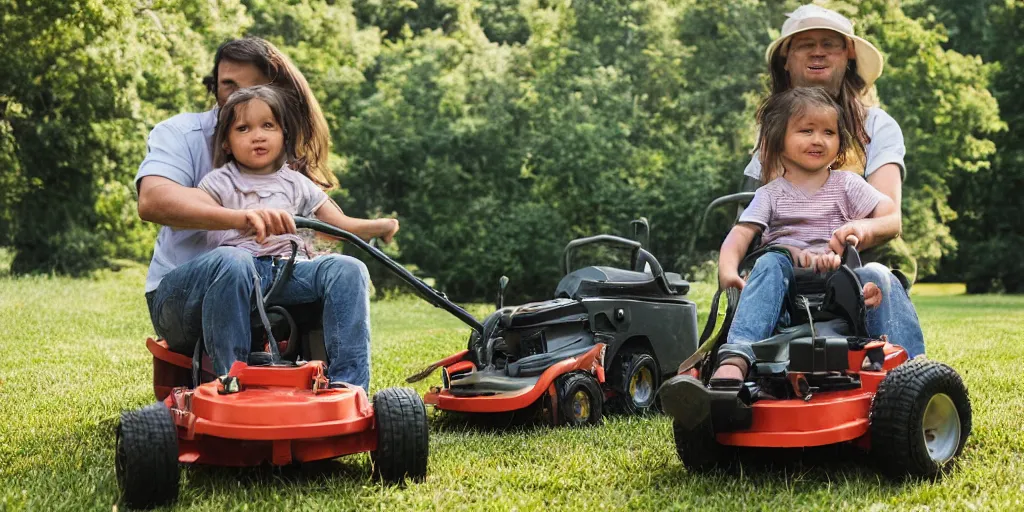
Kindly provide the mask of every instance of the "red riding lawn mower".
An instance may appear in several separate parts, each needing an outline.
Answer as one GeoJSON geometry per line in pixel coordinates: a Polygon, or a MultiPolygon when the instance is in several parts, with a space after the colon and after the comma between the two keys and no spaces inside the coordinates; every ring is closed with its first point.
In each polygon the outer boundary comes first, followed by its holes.
{"type": "MultiPolygon", "coordinates": [[[[706,390],[705,400],[673,404],[680,411],[674,424],[675,445],[683,465],[692,470],[707,470],[729,463],[740,447],[799,448],[851,443],[871,453],[887,471],[898,474],[931,477],[948,469],[962,450],[971,431],[972,411],[967,389],[957,372],[945,364],[922,358],[909,359],[899,340],[875,339],[867,336],[863,285],[853,270],[862,264],[856,249],[848,244],[840,269],[822,276],[796,269],[796,310],[791,327],[779,329],[775,335],[752,345],[756,359],[744,381],[711,379],[719,346],[725,341],[739,297],[738,289],[727,289],[728,308],[718,337],[711,338],[680,366],[680,374],[699,380],[706,390]],[[693,411],[692,421],[682,411],[693,411]]],[[[745,193],[720,198],[707,207],[750,199],[753,194],[745,193]]],[[[709,325],[716,319],[720,291],[713,299],[709,325]]],[[[673,392],[661,393],[663,403],[673,399],[673,392]]]]}
{"type": "MultiPolygon", "coordinates": [[[[235,362],[227,375],[215,377],[209,358],[202,355],[202,340],[192,357],[170,351],[165,341],[149,339],[146,346],[153,355],[155,396],[159,402],[135,411],[123,412],[117,430],[115,464],[124,504],[132,508],[145,508],[171,503],[178,497],[179,463],[237,467],[270,464],[276,466],[334,458],[369,451],[375,476],[389,482],[423,478],[428,468],[428,425],[424,406],[419,396],[409,388],[389,388],[376,393],[371,404],[361,387],[328,387],[325,363],[310,356],[323,351],[319,313],[273,305],[275,290],[290,277],[293,259],[286,263],[266,296],[257,296],[254,335],[257,340],[247,362],[235,362]],[[314,318],[312,322],[295,322],[302,315],[314,318]]],[[[415,286],[426,286],[375,248],[354,235],[317,221],[296,217],[297,228],[308,228],[352,243],[374,256],[415,286]]]]}

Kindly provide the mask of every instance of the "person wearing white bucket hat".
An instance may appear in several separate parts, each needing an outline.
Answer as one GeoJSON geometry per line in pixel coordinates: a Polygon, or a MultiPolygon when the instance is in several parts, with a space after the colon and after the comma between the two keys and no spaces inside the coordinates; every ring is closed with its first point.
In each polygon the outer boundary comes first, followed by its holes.
{"type": "Polygon", "coordinates": [[[853,22],[836,12],[814,5],[805,5],[792,12],[783,25],[781,35],[768,46],[764,56],[770,67],[776,59],[788,72],[796,86],[817,85],[827,87],[836,97],[848,70],[853,71],[863,84],[851,81],[855,92],[867,91],[882,74],[883,66],[883,55],[873,44],[854,34],[853,22]],[[823,68],[819,66],[799,70],[795,68],[804,65],[810,66],[816,43],[822,47],[820,53],[827,58],[815,62],[842,64],[835,69],[823,68]],[[834,62],[829,62],[827,57],[835,57],[834,62]]]}
{"type": "MultiPolygon", "coordinates": [[[[905,148],[901,130],[896,122],[878,107],[865,108],[865,102],[883,68],[883,56],[872,44],[854,34],[852,21],[833,11],[814,5],[804,5],[789,14],[780,36],[768,46],[765,55],[771,74],[771,94],[760,107],[757,119],[765,119],[766,108],[792,88],[820,87],[830,94],[842,110],[840,130],[849,134],[852,144],[843,157],[836,158],[832,163],[843,162],[836,170],[851,171],[864,177],[871,186],[892,200],[888,213],[871,219],[852,220],[835,230],[829,243],[828,260],[838,259],[833,254],[841,254],[848,239],[860,249],[876,247],[898,236],[901,227],[900,204],[905,148]]],[[[902,280],[885,266],[873,261],[855,271],[867,290],[872,283],[881,291],[880,303],[876,292],[866,313],[867,335],[876,338],[884,335],[907,350],[910,357],[923,356],[925,351],[923,335],[918,318],[902,280]]],[[[791,267],[778,260],[759,259],[747,280],[743,282],[739,310],[748,309],[746,318],[778,319],[777,325],[786,326],[789,316],[782,301],[758,300],[774,291],[789,289],[792,267],[798,263],[793,261],[791,267]]],[[[659,391],[665,412],[684,423],[695,424],[701,411],[707,415],[709,397],[702,381],[683,373],[665,382],[659,391]]],[[[728,343],[720,347],[718,363],[712,377],[744,381],[752,361],[738,345],[728,343]]],[[[780,168],[762,170],[759,151],[755,151],[745,170],[744,190],[751,191],[783,176],[782,159],[775,159],[780,168]]],[[[798,192],[784,200],[791,204],[818,196],[798,192]]],[[[788,125],[802,127],[804,114],[794,114],[788,125]]],[[[738,325],[734,322],[729,334],[730,341],[738,325]]],[[[837,175],[829,165],[829,177],[837,175]]],[[[862,259],[868,260],[868,253],[861,252],[862,259]]]]}
{"type": "MultiPolygon", "coordinates": [[[[821,87],[830,93],[843,110],[845,127],[854,140],[841,168],[863,176],[869,184],[892,200],[897,207],[885,222],[852,221],[835,230],[829,246],[836,254],[840,255],[849,236],[856,236],[858,249],[877,248],[860,254],[867,264],[857,272],[864,284],[873,283],[882,291],[881,303],[867,311],[868,335],[875,337],[885,335],[905,348],[912,358],[925,353],[924,338],[917,315],[906,291],[905,280],[877,261],[892,255],[893,250],[910,254],[898,237],[901,228],[900,205],[905,149],[902,133],[897,122],[877,106],[865,107],[864,102],[883,69],[883,55],[870,43],[854,34],[852,21],[833,11],[814,5],[804,5],[789,14],[780,34],[767,48],[765,55],[771,74],[771,98],[797,87],[821,87]],[[877,250],[882,243],[889,251],[877,250]]],[[[748,179],[744,189],[751,190],[780,176],[785,169],[770,169],[764,174],[756,150],[744,173],[748,179]]],[[[716,376],[741,378],[744,365],[723,360],[716,376]]],[[[774,286],[786,280],[784,273],[760,276],[760,286],[774,286]]]]}
{"type": "MultiPolygon", "coordinates": [[[[793,87],[821,86],[828,90],[844,110],[846,126],[855,139],[842,170],[852,171],[862,176],[874,187],[900,205],[902,182],[905,172],[904,156],[906,152],[902,132],[897,122],[880,108],[864,104],[873,102],[873,84],[882,73],[884,60],[880,51],[868,41],[854,34],[853,22],[840,14],[816,5],[805,5],[788,14],[780,35],[766,49],[765,56],[770,72],[771,96],[777,95],[793,87]]],[[[842,248],[841,240],[849,234],[858,235],[860,250],[876,247],[899,236],[901,226],[899,208],[885,229],[865,233],[855,225],[847,226],[837,232],[836,249],[842,248]]],[[[916,265],[902,241],[898,241],[883,251],[875,251],[877,255],[897,253],[906,261],[893,264],[912,277],[916,272],[916,265]]],[[[752,190],[761,185],[762,167],[756,153],[744,170],[746,178],[744,190],[752,190]]],[[[773,170],[769,175],[776,176],[779,170],[773,170]]]]}
{"type": "MultiPolygon", "coordinates": [[[[873,83],[880,77],[884,66],[882,53],[869,42],[854,34],[854,22],[836,12],[816,5],[804,5],[789,13],[779,36],[768,45],[765,54],[771,77],[771,96],[776,96],[794,87],[824,87],[844,110],[844,123],[854,139],[841,169],[854,172],[864,177],[870,185],[893,200],[897,208],[886,223],[872,223],[872,229],[865,229],[865,223],[853,221],[837,229],[830,244],[832,250],[840,254],[849,235],[857,237],[862,258],[876,275],[872,280],[883,291],[882,304],[869,312],[869,334],[876,336],[885,334],[908,350],[911,357],[925,354],[924,339],[917,316],[905,290],[910,281],[905,274],[916,274],[916,264],[899,235],[901,228],[900,209],[906,150],[901,129],[894,119],[877,106],[865,106],[865,102],[872,103],[873,83]],[[895,267],[899,270],[895,273],[887,267],[895,267]],[[894,311],[911,312],[898,315],[894,311]]],[[[756,151],[745,170],[744,190],[753,190],[762,184],[762,166],[756,151]]],[[[783,169],[773,169],[764,176],[778,177],[783,169]]]]}

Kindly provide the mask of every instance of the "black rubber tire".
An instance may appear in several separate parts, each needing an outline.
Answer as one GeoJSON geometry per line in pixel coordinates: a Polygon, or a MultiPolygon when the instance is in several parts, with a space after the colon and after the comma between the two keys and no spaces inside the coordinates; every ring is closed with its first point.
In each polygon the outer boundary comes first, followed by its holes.
{"type": "Polygon", "coordinates": [[[922,359],[913,359],[890,371],[881,383],[873,400],[870,416],[870,431],[872,451],[876,460],[883,461],[884,469],[891,473],[924,477],[937,476],[949,468],[961,453],[972,428],[972,411],[967,389],[957,372],[947,365],[934,361],[922,359]],[[959,418],[959,439],[952,457],[944,463],[933,460],[929,454],[922,425],[926,408],[932,397],[942,393],[950,398],[959,418]]]}
{"type": "Polygon", "coordinates": [[[595,376],[588,372],[582,371],[575,371],[561,376],[556,379],[555,384],[558,406],[553,419],[553,425],[579,426],[598,425],[602,423],[603,417],[604,393],[595,376]],[[586,398],[585,406],[589,411],[582,411],[583,403],[578,401],[577,393],[583,393],[586,398]],[[587,412],[580,417],[577,413],[575,405],[581,405],[581,413],[587,412]]]}
{"type": "Polygon", "coordinates": [[[616,361],[612,366],[609,373],[609,386],[615,394],[607,403],[609,412],[632,415],[643,415],[657,411],[657,391],[660,385],[661,372],[655,359],[647,350],[640,348],[622,350],[616,357],[616,361]],[[650,397],[646,400],[639,402],[630,390],[630,384],[635,375],[644,370],[648,371],[651,381],[650,397]]]}
{"type": "Polygon", "coordinates": [[[684,467],[693,472],[706,472],[717,469],[723,468],[735,459],[735,447],[720,445],[714,437],[710,416],[692,429],[686,429],[677,421],[673,421],[673,430],[676,452],[684,467]]]}
{"type": "Polygon", "coordinates": [[[425,407],[419,395],[411,388],[387,388],[374,395],[373,402],[376,428],[378,433],[377,449],[370,453],[374,477],[378,478],[390,483],[401,483],[404,479],[421,480],[426,476],[429,451],[429,432],[425,407]]]}
{"type": "Polygon", "coordinates": [[[178,443],[177,432],[169,409],[162,403],[155,403],[136,411],[123,411],[116,431],[115,470],[121,491],[121,502],[126,509],[146,509],[172,503],[177,499],[179,487],[178,443]]]}

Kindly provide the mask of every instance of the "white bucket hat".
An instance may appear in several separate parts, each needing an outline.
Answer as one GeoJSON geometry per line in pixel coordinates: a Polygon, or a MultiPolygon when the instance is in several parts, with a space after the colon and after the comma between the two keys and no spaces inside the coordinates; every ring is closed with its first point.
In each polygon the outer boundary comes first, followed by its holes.
{"type": "Polygon", "coordinates": [[[858,74],[866,83],[869,89],[881,74],[883,67],[883,57],[880,51],[873,45],[864,39],[854,35],[853,22],[847,18],[836,12],[816,5],[803,5],[787,15],[788,19],[784,22],[780,36],[769,45],[765,54],[766,61],[771,67],[771,58],[777,47],[789,40],[793,35],[810,30],[823,29],[835,31],[841,34],[853,42],[855,50],[858,74]]]}

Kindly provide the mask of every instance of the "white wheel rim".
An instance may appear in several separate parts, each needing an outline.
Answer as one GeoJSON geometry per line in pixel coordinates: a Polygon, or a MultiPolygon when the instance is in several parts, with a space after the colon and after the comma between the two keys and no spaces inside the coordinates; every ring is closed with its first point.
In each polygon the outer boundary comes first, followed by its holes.
{"type": "Polygon", "coordinates": [[[955,454],[960,441],[961,432],[959,415],[956,406],[950,397],[942,392],[933,396],[928,402],[922,420],[922,433],[929,456],[936,463],[943,464],[949,461],[955,454]]]}

